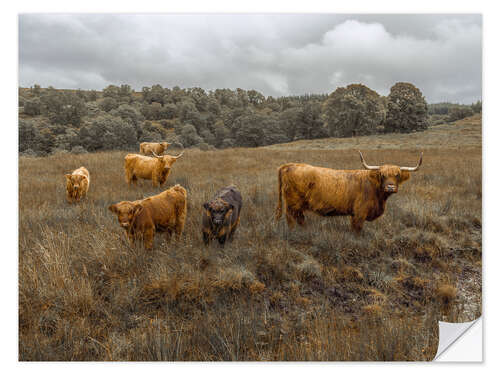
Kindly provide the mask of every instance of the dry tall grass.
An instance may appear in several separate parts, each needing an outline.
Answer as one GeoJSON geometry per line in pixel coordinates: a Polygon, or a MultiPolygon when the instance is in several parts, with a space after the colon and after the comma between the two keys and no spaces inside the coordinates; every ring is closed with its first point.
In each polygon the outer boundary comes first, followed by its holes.
{"type": "MultiPolygon", "coordinates": [[[[438,320],[469,321],[481,314],[481,146],[447,149],[445,143],[439,147],[424,148],[424,164],[388,203],[385,215],[374,222],[366,223],[360,236],[351,232],[348,218],[322,218],[309,214],[306,227],[289,231],[284,221],[274,223],[273,212],[277,198],[277,167],[284,162],[304,162],[332,168],[360,169],[360,162],[355,150],[236,149],[205,152],[189,149],[176,164],[164,188],[179,183],[188,190],[188,213],[183,238],[166,242],[162,234],[155,236],[154,251],[130,247],[108,205],[121,200],[134,200],[160,192],[145,181],[130,189],[124,181],[123,160],[125,151],[79,155],[57,155],[45,158],[19,158],[19,360],[431,360],[437,349],[438,320]],[[201,231],[202,206],[219,188],[236,183],[244,198],[240,226],[233,242],[222,249],[216,244],[204,248],[201,231]],[[82,165],[89,169],[93,183],[85,200],[72,206],[66,203],[64,174],[82,165]]],[[[415,165],[424,133],[418,133],[411,147],[378,150],[375,136],[373,147],[361,148],[368,163],[415,165]]]]}

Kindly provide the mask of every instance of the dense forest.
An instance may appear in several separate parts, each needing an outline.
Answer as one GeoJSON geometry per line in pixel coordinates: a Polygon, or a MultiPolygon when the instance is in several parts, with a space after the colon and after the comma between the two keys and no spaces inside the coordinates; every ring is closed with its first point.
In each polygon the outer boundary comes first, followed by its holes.
{"type": "Polygon", "coordinates": [[[165,140],[181,144],[185,147],[197,147],[203,150],[236,147],[254,147],[297,140],[331,137],[348,137],[388,132],[411,132],[424,130],[431,125],[454,121],[481,111],[481,101],[471,105],[461,105],[449,103],[428,104],[419,89],[410,83],[400,82],[391,87],[390,94],[385,98],[362,84],[353,84],[338,88],[329,95],[309,95],[281,97],[267,97],[255,90],[229,89],[219,89],[207,91],[201,88],[165,88],[160,85],[145,87],[139,93],[126,84],[120,86],[110,85],[101,91],[89,90],[62,90],[51,87],[42,88],[38,85],[19,89],[19,151],[26,156],[44,156],[52,153],[63,152],[79,153],[113,149],[136,150],[140,142],[165,140]]]}

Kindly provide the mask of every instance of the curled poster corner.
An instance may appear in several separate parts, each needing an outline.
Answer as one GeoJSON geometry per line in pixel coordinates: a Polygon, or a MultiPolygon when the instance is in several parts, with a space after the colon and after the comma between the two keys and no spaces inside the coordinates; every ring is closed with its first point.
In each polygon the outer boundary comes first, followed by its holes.
{"type": "Polygon", "coordinates": [[[434,361],[440,362],[455,361],[482,362],[482,316],[474,321],[462,323],[451,323],[439,321],[439,343],[436,355],[434,361]],[[453,345],[453,353],[447,350],[453,345]]]}

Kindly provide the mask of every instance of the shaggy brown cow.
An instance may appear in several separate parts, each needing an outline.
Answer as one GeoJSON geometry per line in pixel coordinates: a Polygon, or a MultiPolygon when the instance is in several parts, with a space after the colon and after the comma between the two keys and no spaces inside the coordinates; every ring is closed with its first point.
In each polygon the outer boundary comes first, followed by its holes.
{"type": "Polygon", "coordinates": [[[282,216],[282,196],[284,196],[287,222],[289,226],[293,226],[295,220],[302,226],[304,222],[304,211],[312,211],[322,216],[351,216],[351,226],[357,233],[361,230],[365,220],[372,221],[381,216],[384,212],[387,198],[394,193],[397,193],[399,185],[410,178],[410,172],[417,171],[422,163],[423,152],[416,167],[401,167],[392,165],[370,166],[366,164],[361,153],[359,151],[363,167],[368,170],[336,170],[303,164],[290,163],[280,166],[278,170],[278,189],[279,197],[275,215],[277,220],[282,216]]]}
{"type": "Polygon", "coordinates": [[[140,153],[146,155],[153,155],[153,151],[155,154],[160,155],[166,151],[168,147],[172,143],[164,142],[157,143],[153,142],[142,142],[140,145],[140,153]]]}
{"type": "Polygon", "coordinates": [[[240,220],[240,215],[242,204],[242,198],[240,193],[233,184],[218,191],[215,196],[210,202],[204,203],[205,210],[203,214],[202,223],[203,228],[202,231],[205,245],[209,245],[211,238],[216,238],[223,247],[226,240],[232,238],[240,220]]]}
{"type": "Polygon", "coordinates": [[[89,172],[86,168],[82,166],[71,173],[73,174],[66,174],[66,198],[69,203],[77,202],[87,194],[89,188],[90,180],[89,172]]]}
{"type": "Polygon", "coordinates": [[[163,185],[170,173],[172,165],[176,162],[178,158],[182,156],[183,152],[177,156],[164,155],[160,156],[153,152],[153,157],[151,157],[135,154],[129,154],[125,156],[125,174],[126,180],[129,185],[133,182],[136,183],[138,178],[151,180],[154,187],[163,185]]]}
{"type": "Polygon", "coordinates": [[[183,231],[187,212],[187,191],[179,184],[159,194],[137,201],[123,201],[109,206],[108,209],[117,215],[120,226],[125,229],[130,242],[133,245],[137,239],[142,239],[146,249],[152,249],[155,231],[167,231],[170,235],[173,231],[179,238],[183,231]]]}

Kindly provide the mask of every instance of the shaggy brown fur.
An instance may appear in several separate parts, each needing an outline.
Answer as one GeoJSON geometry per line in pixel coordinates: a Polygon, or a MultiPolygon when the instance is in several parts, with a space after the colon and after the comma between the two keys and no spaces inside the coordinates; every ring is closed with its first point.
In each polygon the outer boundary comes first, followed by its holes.
{"type": "Polygon", "coordinates": [[[353,230],[359,232],[362,228],[364,221],[373,221],[384,213],[387,198],[393,193],[397,193],[399,185],[410,178],[410,173],[393,165],[383,165],[377,170],[337,170],[312,166],[307,164],[289,163],[278,167],[278,203],[275,213],[276,221],[282,216],[282,196],[285,202],[287,224],[292,227],[295,221],[300,225],[304,225],[304,211],[311,211],[322,216],[351,216],[351,223],[353,230]]]}
{"type": "Polygon", "coordinates": [[[90,183],[90,178],[88,170],[83,166],[71,172],[73,174],[66,174],[66,198],[69,203],[78,202],[81,198],[85,197],[88,191],[90,183]]]}
{"type": "Polygon", "coordinates": [[[117,215],[120,226],[125,229],[132,246],[137,239],[143,239],[144,243],[146,249],[152,249],[155,231],[166,231],[170,234],[174,231],[178,238],[183,233],[187,210],[187,192],[180,184],[175,186],[159,194],[137,201],[123,201],[109,206],[108,209],[117,215]]]}
{"type": "Polygon", "coordinates": [[[182,153],[176,157],[168,155],[150,157],[136,154],[129,154],[125,156],[125,165],[124,163],[126,181],[129,185],[133,182],[136,183],[139,178],[151,180],[154,187],[163,185],[170,173],[172,166],[182,154],[182,153]]]}
{"type": "Polygon", "coordinates": [[[166,151],[169,145],[171,145],[170,143],[166,142],[154,143],[156,142],[142,142],[140,145],[140,153],[146,155],[153,155],[153,151],[155,154],[160,155],[166,151]]]}
{"type": "Polygon", "coordinates": [[[220,190],[210,202],[206,202],[203,206],[205,210],[203,214],[202,223],[203,228],[202,231],[205,245],[208,245],[213,238],[217,239],[223,247],[227,239],[231,240],[239,223],[242,204],[242,198],[240,193],[233,184],[220,190]]]}

